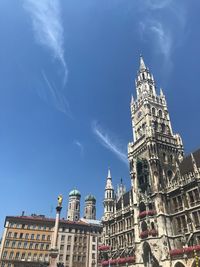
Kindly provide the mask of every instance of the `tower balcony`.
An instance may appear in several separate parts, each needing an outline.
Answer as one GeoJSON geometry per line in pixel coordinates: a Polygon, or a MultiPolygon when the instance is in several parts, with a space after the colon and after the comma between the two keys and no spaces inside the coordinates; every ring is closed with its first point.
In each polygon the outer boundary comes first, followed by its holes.
{"type": "Polygon", "coordinates": [[[146,230],[141,232],[140,234],[140,238],[143,239],[144,239],[150,236],[154,237],[158,235],[158,231],[154,229],[150,229],[152,230],[146,230]]]}
{"type": "Polygon", "coordinates": [[[152,216],[156,215],[156,210],[150,210],[146,211],[143,211],[139,213],[139,218],[141,219],[146,217],[147,216],[152,216]]]}

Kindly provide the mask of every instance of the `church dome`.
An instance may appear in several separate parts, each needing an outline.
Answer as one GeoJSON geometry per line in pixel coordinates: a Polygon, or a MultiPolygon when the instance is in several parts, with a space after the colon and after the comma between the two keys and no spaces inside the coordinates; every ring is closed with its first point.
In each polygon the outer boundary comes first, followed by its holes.
{"type": "Polygon", "coordinates": [[[90,195],[88,195],[85,197],[85,201],[96,201],[96,199],[94,195],[89,194],[90,195]]]}
{"type": "Polygon", "coordinates": [[[70,191],[69,196],[77,196],[81,197],[81,193],[76,189],[72,189],[74,190],[70,191]]]}

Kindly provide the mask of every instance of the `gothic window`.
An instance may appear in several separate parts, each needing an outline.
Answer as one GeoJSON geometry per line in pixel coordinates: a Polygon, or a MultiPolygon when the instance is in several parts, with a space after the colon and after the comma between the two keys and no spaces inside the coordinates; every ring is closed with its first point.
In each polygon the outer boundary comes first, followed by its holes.
{"type": "Polygon", "coordinates": [[[144,220],[141,224],[141,226],[142,232],[147,230],[147,224],[144,220]]]}
{"type": "Polygon", "coordinates": [[[170,170],[168,170],[167,173],[168,178],[170,181],[173,175],[173,172],[170,170]]]}
{"type": "Polygon", "coordinates": [[[152,110],[152,114],[155,115],[156,111],[155,113],[155,108],[153,106],[152,110]]]}
{"type": "Polygon", "coordinates": [[[195,226],[199,226],[200,224],[198,214],[198,212],[193,212],[192,214],[194,219],[195,225],[195,226]]]}
{"type": "Polygon", "coordinates": [[[199,193],[198,189],[195,189],[194,192],[196,202],[197,201],[199,200],[199,193]]]}
{"type": "Polygon", "coordinates": [[[142,202],[139,204],[139,208],[140,212],[142,212],[146,210],[146,206],[145,206],[144,202],[142,202]]]}
{"type": "Polygon", "coordinates": [[[145,76],[143,72],[142,74],[142,78],[145,79],[145,76]]]}
{"type": "Polygon", "coordinates": [[[195,203],[194,202],[194,199],[193,192],[191,191],[188,192],[190,203],[191,204],[195,203]]]}
{"type": "Polygon", "coordinates": [[[159,110],[159,117],[162,117],[162,110],[159,110]]]}
{"type": "Polygon", "coordinates": [[[161,130],[164,134],[166,129],[165,124],[161,124],[161,130]]]}
{"type": "Polygon", "coordinates": [[[154,222],[151,222],[151,229],[154,230],[155,228],[154,222]]]}
{"type": "Polygon", "coordinates": [[[165,153],[163,153],[163,160],[166,164],[167,161],[167,158],[165,153]]]}

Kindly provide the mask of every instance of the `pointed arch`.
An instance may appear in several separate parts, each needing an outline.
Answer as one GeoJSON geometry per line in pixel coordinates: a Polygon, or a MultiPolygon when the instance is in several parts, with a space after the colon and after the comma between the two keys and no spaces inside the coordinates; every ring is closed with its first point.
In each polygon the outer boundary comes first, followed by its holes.
{"type": "Polygon", "coordinates": [[[180,262],[176,262],[174,266],[175,267],[186,267],[183,263],[179,261],[180,262]]]}

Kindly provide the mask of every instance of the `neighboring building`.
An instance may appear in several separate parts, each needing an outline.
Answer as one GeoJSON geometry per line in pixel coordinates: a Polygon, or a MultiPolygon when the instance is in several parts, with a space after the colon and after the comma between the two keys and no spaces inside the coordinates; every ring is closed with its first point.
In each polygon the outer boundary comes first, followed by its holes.
{"type": "Polygon", "coordinates": [[[190,267],[200,266],[200,154],[200,150],[197,151],[184,158],[183,149],[183,144],[180,135],[173,133],[166,100],[162,90],[157,95],[155,82],[153,76],[145,65],[142,56],[140,59],[140,66],[136,80],[136,84],[137,100],[131,99],[131,114],[133,133],[133,142],[129,143],[128,148],[128,157],[130,165],[131,188],[126,193],[122,186],[118,192],[122,192],[120,196],[115,194],[110,173],[108,174],[105,191],[103,225],[103,238],[104,246],[100,246],[100,256],[103,266],[120,264],[121,267],[125,266],[166,267],[190,267]]]}
{"type": "MultiPolygon", "coordinates": [[[[5,220],[4,231],[1,245],[0,256],[0,267],[36,267],[49,265],[49,255],[52,244],[52,239],[54,231],[55,219],[46,217],[42,215],[23,216],[7,216],[5,220]]],[[[59,253],[57,259],[57,263],[63,263],[65,267],[97,267],[98,258],[97,249],[101,242],[102,226],[100,221],[95,220],[95,216],[89,216],[83,219],[80,219],[80,192],[77,190],[72,190],[69,195],[69,199],[68,214],[70,220],[66,219],[60,219],[59,224],[57,246],[59,253]],[[89,217],[94,217],[94,219],[89,219],[89,217]]],[[[88,200],[89,202],[96,203],[94,196],[90,196],[88,200]]],[[[94,204],[91,215],[95,214],[96,208],[94,204]]]]}
{"type": "Polygon", "coordinates": [[[32,215],[31,217],[25,216],[7,216],[5,220],[4,231],[2,240],[2,244],[0,254],[1,267],[5,267],[18,266],[20,263],[20,266],[39,266],[41,262],[48,265],[49,259],[49,250],[51,246],[51,239],[54,223],[53,225],[54,220],[48,219],[43,216],[32,215]]]}

